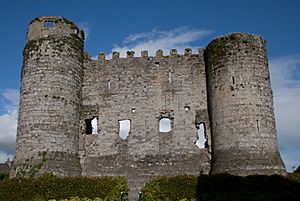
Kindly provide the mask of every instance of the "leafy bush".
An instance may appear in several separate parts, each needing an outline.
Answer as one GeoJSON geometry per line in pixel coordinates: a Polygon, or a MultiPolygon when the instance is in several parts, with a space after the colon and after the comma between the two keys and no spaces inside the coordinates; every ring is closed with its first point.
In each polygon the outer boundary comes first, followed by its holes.
{"type": "Polygon", "coordinates": [[[108,200],[118,200],[122,191],[126,195],[122,197],[127,201],[127,195],[128,191],[127,182],[124,177],[99,177],[95,178],[81,177],[77,177],[61,178],[49,175],[45,175],[45,176],[37,178],[17,178],[0,181],[0,201],[44,201],[52,199],[59,200],[64,199],[68,199],[72,197],[84,198],[88,198],[92,199],[96,198],[108,200]]]}
{"type": "Polygon", "coordinates": [[[5,179],[9,178],[9,174],[7,173],[0,173],[0,181],[5,179]]]}
{"type": "Polygon", "coordinates": [[[76,197],[72,197],[69,199],[62,199],[58,200],[52,199],[48,201],[105,201],[103,199],[97,198],[92,199],[86,198],[79,198],[77,195],[76,197]]]}
{"type": "Polygon", "coordinates": [[[197,197],[201,200],[234,200],[238,201],[240,200],[253,201],[264,200],[268,201],[275,200],[294,200],[300,200],[300,183],[291,180],[277,175],[270,176],[254,175],[256,176],[241,177],[229,175],[224,175],[206,176],[202,176],[198,178],[197,197]]]}
{"type": "Polygon", "coordinates": [[[276,175],[270,176],[261,176],[257,175],[253,176],[243,177],[234,176],[226,174],[214,175],[210,176],[206,175],[202,175],[198,178],[191,176],[163,177],[157,177],[149,181],[142,190],[142,201],[157,201],[162,200],[171,201],[189,201],[193,200],[210,201],[223,201],[227,200],[242,201],[277,201],[279,200],[300,201],[300,182],[294,178],[293,180],[276,175]]]}
{"type": "Polygon", "coordinates": [[[169,177],[157,177],[153,179],[146,183],[144,188],[142,190],[142,195],[141,200],[144,201],[160,201],[158,200],[172,201],[184,199],[189,199],[195,198],[197,187],[197,177],[185,175],[181,176],[169,177]]]}
{"type": "Polygon", "coordinates": [[[288,176],[288,178],[297,182],[300,182],[300,173],[290,173],[288,176]]]}

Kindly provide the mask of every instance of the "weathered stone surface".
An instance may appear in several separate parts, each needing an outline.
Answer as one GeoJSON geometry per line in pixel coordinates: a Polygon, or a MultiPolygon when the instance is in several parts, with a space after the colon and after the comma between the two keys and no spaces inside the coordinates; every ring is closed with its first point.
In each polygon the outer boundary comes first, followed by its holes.
{"type": "Polygon", "coordinates": [[[265,42],[261,37],[251,34],[246,34],[234,33],[227,36],[217,38],[210,43],[206,50],[207,80],[208,101],[212,133],[212,150],[213,154],[212,163],[212,173],[214,174],[226,172],[239,175],[260,174],[285,174],[285,169],[278,151],[271,86],[265,47],[265,42]]]}
{"type": "MultiPolygon", "coordinates": [[[[17,134],[16,155],[14,162],[14,167],[11,172],[11,176],[23,175],[34,170],[30,169],[39,164],[42,164],[41,152],[46,153],[59,152],[68,155],[79,162],[69,163],[62,163],[57,171],[65,175],[80,175],[80,167],[78,155],[78,135],[80,115],[81,95],[81,88],[83,80],[83,35],[74,24],[61,18],[43,17],[32,21],[29,27],[27,38],[27,43],[23,52],[23,68],[22,68],[19,115],[17,134]],[[48,27],[44,26],[45,21],[53,21],[53,27],[48,27]],[[74,172],[69,171],[74,169],[78,170],[74,172]],[[32,165],[28,163],[34,161],[32,165]],[[73,165],[77,167],[70,167],[73,165]]],[[[39,170],[44,168],[39,165],[39,170]]]]}
{"type": "Polygon", "coordinates": [[[135,57],[133,51],[127,51],[127,58],[120,58],[119,52],[114,52],[111,60],[106,60],[104,53],[99,53],[97,61],[83,54],[84,33],[71,22],[61,17],[41,17],[32,21],[29,27],[24,55],[16,155],[10,176],[40,175],[48,171],[61,176],[98,176],[109,175],[114,176],[123,175],[128,178],[131,189],[137,193],[144,183],[153,176],[187,174],[230,173],[239,175],[258,174],[286,174],[278,150],[271,89],[264,41],[260,36],[236,33],[213,40],[206,49],[200,49],[195,55],[190,48],[185,49],[184,55],[179,55],[176,49],[170,50],[170,55],[165,55],[159,49],[154,57],[150,57],[147,51],[142,51],[141,57],[135,57]],[[197,126],[202,123],[205,125],[206,148],[200,150],[195,144],[197,137],[197,126]],[[130,131],[126,140],[119,137],[119,120],[130,120],[130,131]],[[159,122],[161,118],[169,118],[171,122],[171,132],[159,132],[159,122]],[[97,134],[92,134],[92,121],[95,117],[97,123],[97,134]]]}

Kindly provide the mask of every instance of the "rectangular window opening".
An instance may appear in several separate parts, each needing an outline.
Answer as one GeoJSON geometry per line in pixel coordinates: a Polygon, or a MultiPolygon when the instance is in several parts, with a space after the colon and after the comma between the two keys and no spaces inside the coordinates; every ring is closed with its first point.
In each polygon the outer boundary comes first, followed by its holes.
{"type": "Polygon", "coordinates": [[[85,134],[98,134],[98,119],[95,117],[91,119],[86,119],[85,122],[85,134]]]}
{"type": "Polygon", "coordinates": [[[195,144],[196,144],[196,147],[197,145],[199,149],[209,148],[207,138],[206,140],[205,129],[205,125],[202,121],[202,123],[196,124],[197,132],[197,137],[198,139],[195,144]]]}
{"type": "Polygon", "coordinates": [[[164,132],[162,133],[169,132],[171,131],[171,119],[168,117],[164,117],[160,119],[159,124],[159,132],[164,132]]]}
{"type": "Polygon", "coordinates": [[[53,28],[55,24],[55,22],[54,21],[46,20],[48,21],[44,21],[44,27],[51,28],[53,28]]]}
{"type": "Polygon", "coordinates": [[[123,120],[119,120],[119,137],[124,140],[126,140],[129,135],[131,126],[131,121],[127,119],[123,120]]]}

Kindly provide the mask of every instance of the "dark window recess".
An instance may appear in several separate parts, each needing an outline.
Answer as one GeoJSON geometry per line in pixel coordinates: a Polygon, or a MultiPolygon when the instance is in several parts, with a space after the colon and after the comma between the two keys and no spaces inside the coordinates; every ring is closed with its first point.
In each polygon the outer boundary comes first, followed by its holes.
{"type": "Polygon", "coordinates": [[[235,79],[236,78],[232,77],[232,83],[235,84],[235,79]]]}
{"type": "Polygon", "coordinates": [[[95,117],[91,119],[86,119],[85,122],[86,127],[85,128],[85,134],[97,134],[98,132],[98,119],[95,117]]]}
{"type": "Polygon", "coordinates": [[[55,22],[53,21],[44,21],[44,27],[51,28],[53,28],[55,24],[55,22]]]}
{"type": "Polygon", "coordinates": [[[86,127],[85,132],[87,134],[92,134],[93,129],[92,126],[92,119],[86,119],[85,122],[86,127]]]}

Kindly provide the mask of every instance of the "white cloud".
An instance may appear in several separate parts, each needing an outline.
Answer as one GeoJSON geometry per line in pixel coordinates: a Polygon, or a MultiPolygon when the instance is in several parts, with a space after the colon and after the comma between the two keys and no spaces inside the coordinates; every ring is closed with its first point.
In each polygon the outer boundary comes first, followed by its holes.
{"type": "Polygon", "coordinates": [[[15,150],[16,133],[17,127],[18,110],[19,94],[18,90],[12,89],[8,89],[1,92],[0,95],[1,102],[3,102],[4,113],[0,115],[0,162],[3,162],[7,160],[7,158],[12,158],[15,150]]]}
{"type": "Polygon", "coordinates": [[[19,91],[15,89],[9,89],[5,90],[2,94],[6,100],[7,100],[12,104],[16,106],[17,104],[18,106],[19,100],[19,91]]]}
{"type": "Polygon", "coordinates": [[[8,159],[11,160],[14,156],[15,155],[5,153],[5,152],[0,151],[0,162],[3,163],[7,161],[8,159]]]}
{"type": "Polygon", "coordinates": [[[292,171],[292,167],[296,167],[296,168],[300,165],[299,160],[300,153],[300,149],[291,149],[289,150],[282,150],[281,153],[282,159],[283,159],[288,170],[288,171],[292,171]]]}
{"type": "MultiPolygon", "coordinates": [[[[126,51],[136,51],[136,56],[140,56],[140,52],[147,49],[150,56],[154,56],[156,51],[159,49],[163,50],[165,55],[168,55],[170,49],[177,49],[180,54],[182,54],[185,48],[192,48],[195,52],[201,45],[193,46],[192,43],[196,42],[203,38],[211,33],[211,31],[207,30],[194,29],[190,29],[186,27],[182,27],[174,29],[167,31],[163,31],[156,29],[151,30],[153,31],[132,34],[125,38],[122,45],[114,45],[112,52],[116,51],[119,52],[121,57],[126,57],[126,51]]],[[[111,53],[106,57],[111,58],[111,53]]]]}
{"type": "Polygon", "coordinates": [[[300,165],[300,155],[294,154],[292,153],[299,153],[300,145],[300,131],[299,127],[300,123],[300,61],[300,55],[294,55],[290,56],[282,57],[270,60],[270,68],[272,85],[274,93],[275,112],[278,134],[278,138],[280,149],[286,164],[290,171],[292,164],[296,166],[300,165]]]}

